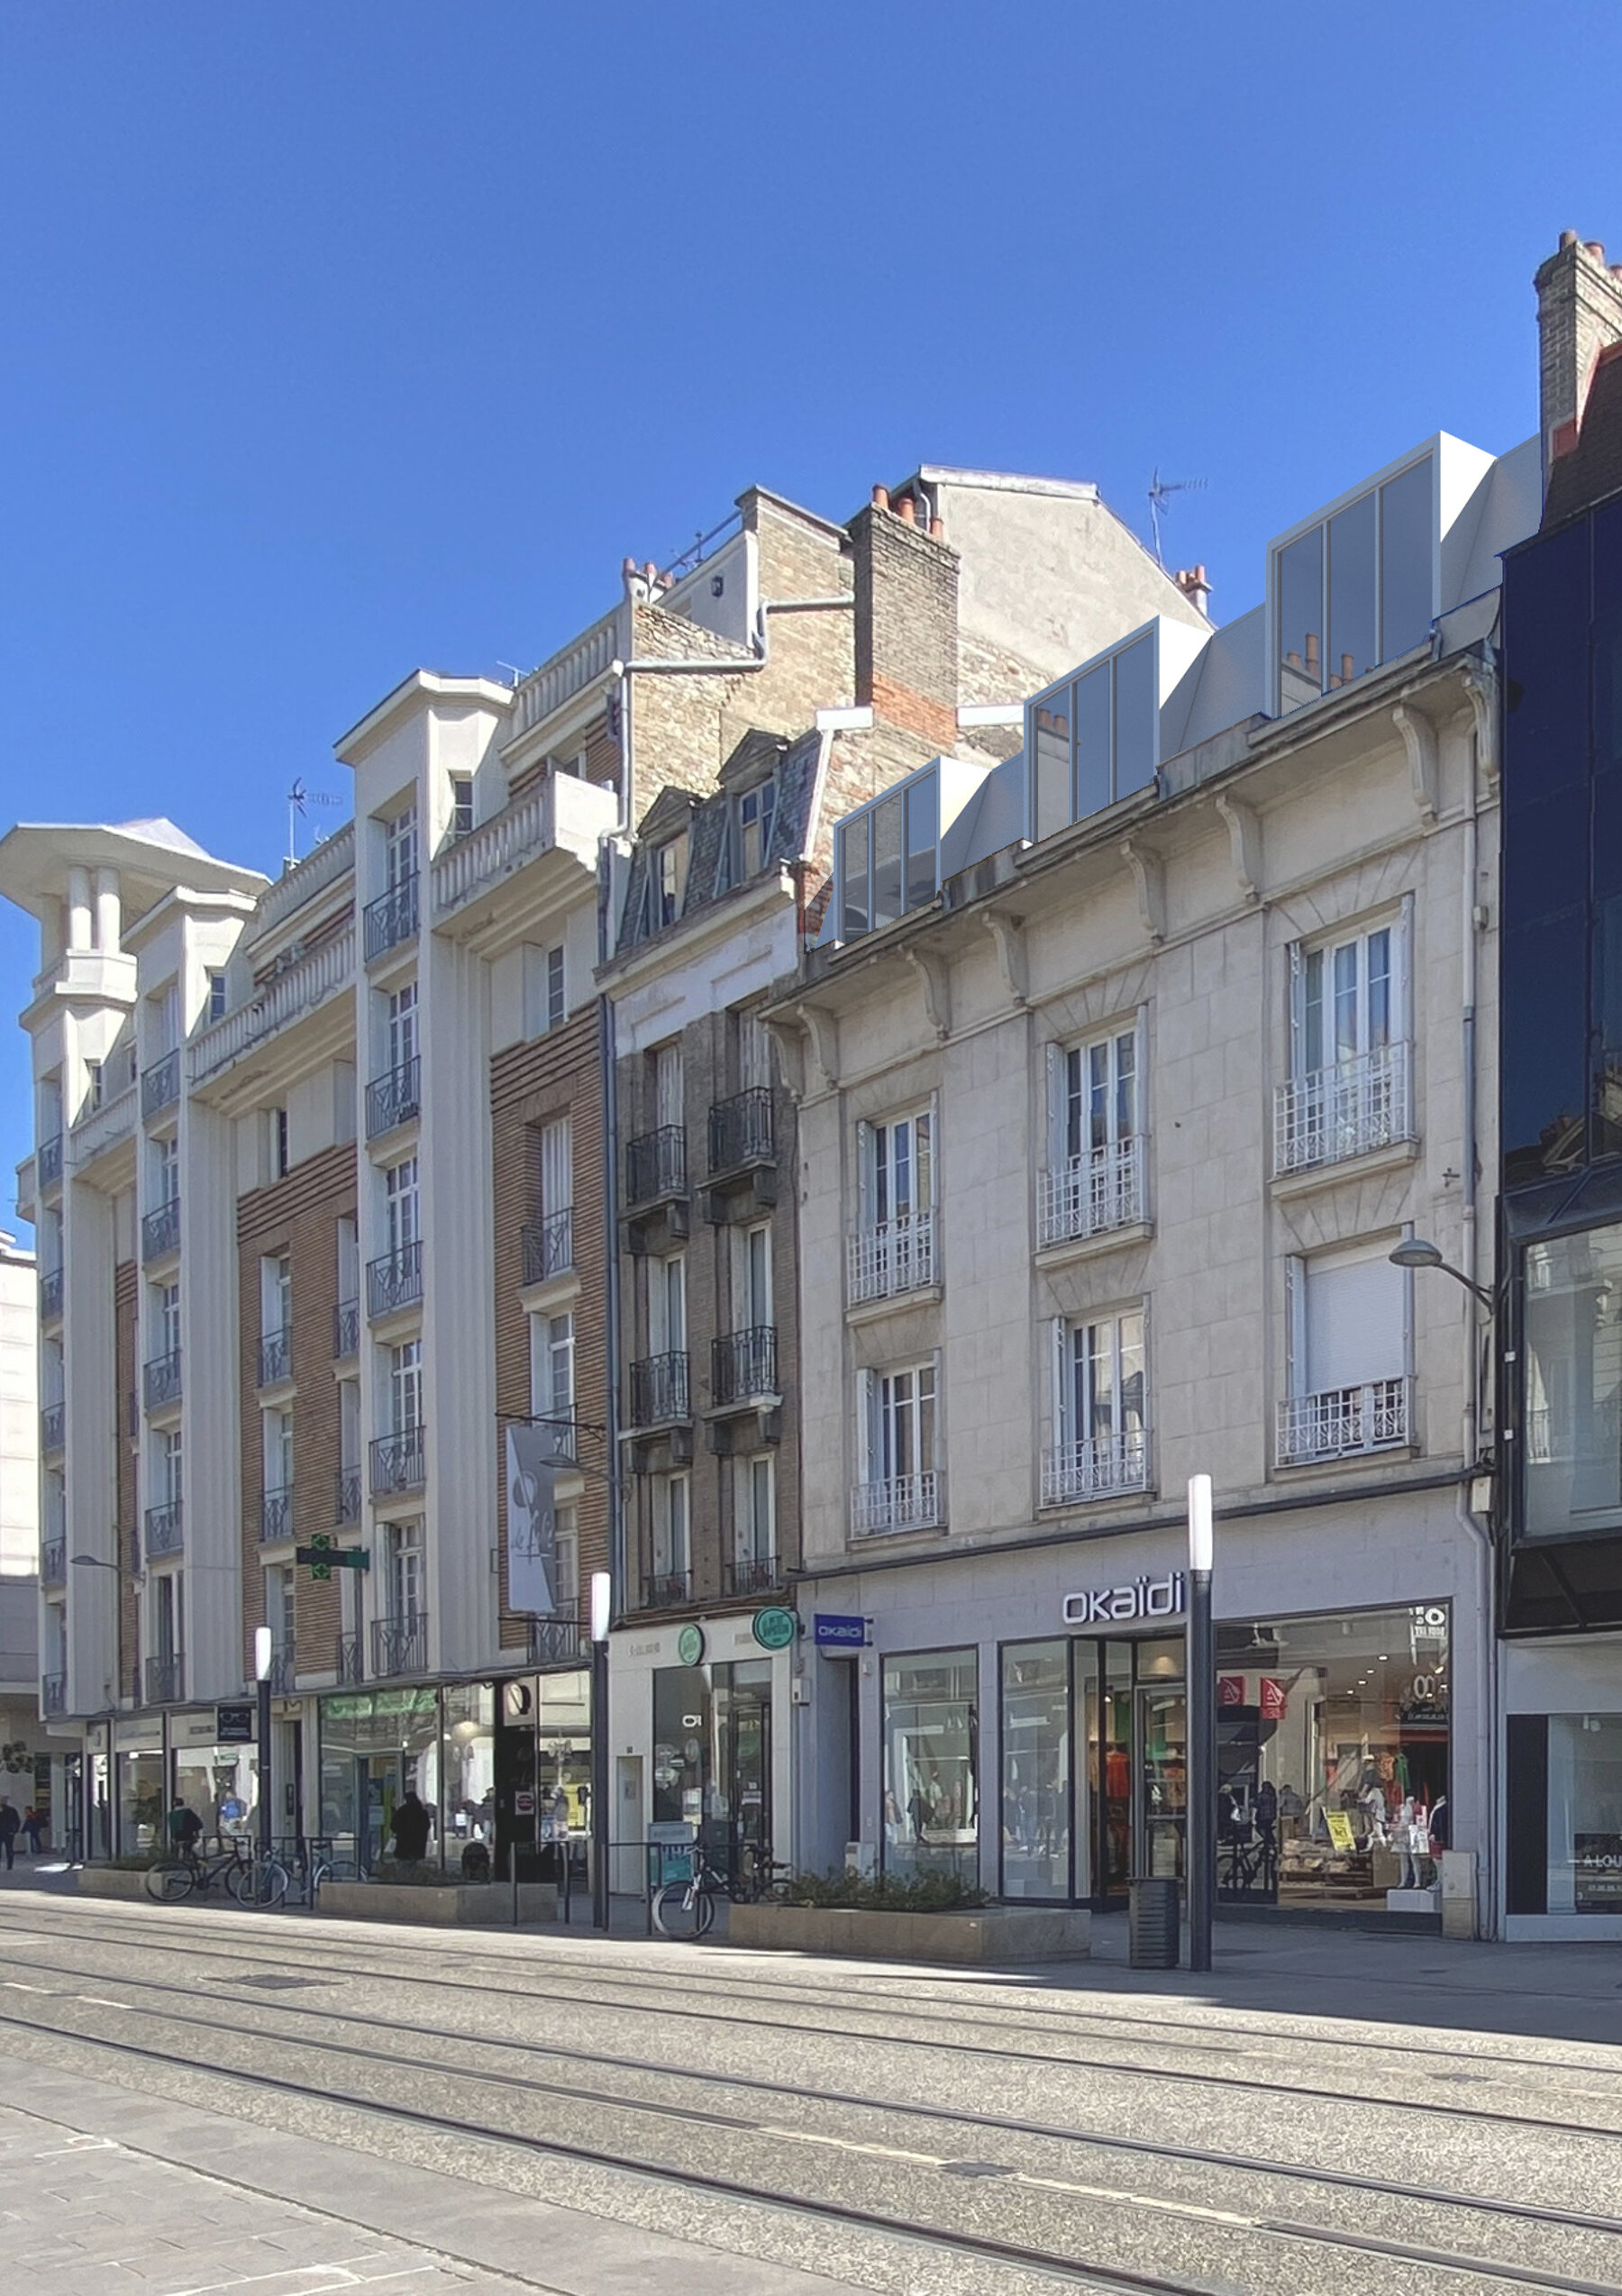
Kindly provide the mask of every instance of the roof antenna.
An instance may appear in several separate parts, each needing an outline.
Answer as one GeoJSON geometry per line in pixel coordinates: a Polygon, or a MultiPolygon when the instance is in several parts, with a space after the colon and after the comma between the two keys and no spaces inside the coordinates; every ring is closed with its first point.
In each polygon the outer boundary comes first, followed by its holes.
{"type": "Polygon", "coordinates": [[[290,870],[296,865],[296,825],[299,818],[305,816],[310,806],[335,808],[342,805],[342,798],[333,794],[309,790],[302,778],[297,777],[287,792],[288,819],[287,848],[284,867],[290,870]]]}
{"type": "Polygon", "coordinates": [[[1156,467],[1148,492],[1155,558],[1163,569],[1164,563],[1162,547],[1161,517],[1169,506],[1169,497],[1179,491],[1203,489],[1208,482],[1203,478],[1162,480],[1156,467]]]}

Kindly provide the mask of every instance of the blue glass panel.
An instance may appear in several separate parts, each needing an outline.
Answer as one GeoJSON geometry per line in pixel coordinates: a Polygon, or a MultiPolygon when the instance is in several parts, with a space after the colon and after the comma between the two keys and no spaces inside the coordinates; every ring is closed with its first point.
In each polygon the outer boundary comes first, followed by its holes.
{"type": "Polygon", "coordinates": [[[1587,1103],[1586,935],[1581,914],[1538,920],[1504,931],[1501,950],[1501,1124],[1505,1179],[1511,1184],[1540,1178],[1581,1161],[1584,1152],[1582,1116],[1587,1103]]]}
{"type": "Polygon", "coordinates": [[[1381,660],[1390,660],[1426,642],[1432,615],[1433,517],[1431,460],[1427,458],[1381,488],[1381,660]]]}
{"type": "Polygon", "coordinates": [[[1148,635],[1116,657],[1115,796],[1118,798],[1153,784],[1155,772],[1157,699],[1155,684],[1153,638],[1148,635]]]}
{"type": "Polygon", "coordinates": [[[1505,565],[1504,607],[1505,705],[1505,806],[1509,815],[1554,789],[1586,779],[1588,737],[1589,530],[1581,521],[1508,556],[1505,565]]]}
{"type": "Polygon", "coordinates": [[[1107,662],[1077,681],[1074,690],[1074,782],[1073,819],[1082,819],[1111,802],[1110,738],[1110,665],[1107,662]]]}

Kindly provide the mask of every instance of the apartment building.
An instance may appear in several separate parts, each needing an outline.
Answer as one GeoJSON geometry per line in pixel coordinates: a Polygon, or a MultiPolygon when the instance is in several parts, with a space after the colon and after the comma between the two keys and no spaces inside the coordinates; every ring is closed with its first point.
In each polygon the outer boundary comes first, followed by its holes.
{"type": "Polygon", "coordinates": [[[1497,1000],[1499,554],[1537,525],[1537,442],[1497,458],[1440,433],[1303,518],[1268,547],[1263,603],[1214,634],[1159,615],[1125,627],[1028,700],[1020,752],[999,763],[945,753],[840,822],[821,934],[768,1009],[798,1110],[802,1494],[793,1844],[800,1865],[952,1870],[1007,1899],[1114,1905],[1132,1874],[1181,1871],[1185,1807],[1184,1490],[1207,1471],[1216,1490],[1221,1898],[1255,1907],[1352,1910],[1435,1927],[1435,1853],[1464,1853],[1490,1922],[1493,1572],[1480,1314],[1467,1292],[1390,1254],[1418,1237],[1479,1283],[1490,1267],[1497,1000]]]}
{"type": "MultiPolygon", "coordinates": [[[[39,1294],[34,1254],[0,1231],[0,1791],[21,1814],[31,1805],[51,1819],[51,1765],[39,1709],[39,1617],[43,1536],[40,1515],[40,1433],[37,1358],[39,1294]]],[[[62,1577],[63,1558],[54,1546],[50,1555],[57,1584],[62,1577]]]]}

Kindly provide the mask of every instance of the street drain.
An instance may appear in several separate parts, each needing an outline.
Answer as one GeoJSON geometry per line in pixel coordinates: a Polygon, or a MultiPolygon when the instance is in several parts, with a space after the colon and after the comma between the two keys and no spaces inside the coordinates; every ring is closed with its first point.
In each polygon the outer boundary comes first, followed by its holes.
{"type": "Polygon", "coordinates": [[[242,1985],[265,1990],[284,1990],[305,1989],[330,1984],[333,1981],[322,1981],[303,1977],[274,1973],[263,1973],[246,1976],[239,1981],[242,1985]]]}
{"type": "Polygon", "coordinates": [[[942,2173],[948,2175],[967,2178],[1000,2178],[1009,2176],[1014,2173],[1008,2168],[998,2164],[983,2162],[967,2161],[942,2163],[942,2173]]]}

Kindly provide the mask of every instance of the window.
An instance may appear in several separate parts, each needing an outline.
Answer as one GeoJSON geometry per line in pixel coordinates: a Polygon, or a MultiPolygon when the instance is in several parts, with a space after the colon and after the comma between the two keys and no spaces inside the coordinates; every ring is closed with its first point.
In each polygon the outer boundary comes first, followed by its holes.
{"type": "Polygon", "coordinates": [[[450,777],[450,791],[451,804],[449,833],[452,842],[469,835],[474,826],[473,779],[469,774],[452,773],[450,777]]]}
{"type": "Polygon", "coordinates": [[[690,1478],[684,1473],[654,1478],[653,1490],[653,1569],[656,1581],[666,1582],[662,1590],[654,1599],[680,1599],[685,1596],[690,1568],[690,1478]],[[669,1582],[679,1582],[679,1591],[669,1582]]]}
{"type": "Polygon", "coordinates": [[[155,1625],[156,1655],[167,1665],[172,1665],[184,1653],[184,1622],[182,1583],[178,1574],[165,1574],[156,1581],[155,1625]]]}
{"type": "Polygon", "coordinates": [[[1033,835],[1039,840],[1154,783],[1158,759],[1157,642],[1152,632],[1037,697],[1027,709],[1027,754],[1032,761],[1033,835]]]}
{"type": "Polygon", "coordinates": [[[183,1482],[183,1435],[179,1429],[161,1431],[158,1436],[155,1458],[155,1503],[160,1506],[176,1506],[181,1501],[183,1482]]]}
{"type": "Polygon", "coordinates": [[[1371,669],[1425,642],[1432,617],[1433,503],[1431,459],[1427,456],[1290,541],[1274,554],[1274,581],[1280,715],[1354,681],[1371,669]]]}
{"type": "Polygon", "coordinates": [[[160,1059],[178,1047],[180,1041],[180,1008],[178,982],[171,981],[150,999],[150,1016],[155,1042],[154,1060],[160,1059]]]}
{"type": "Polygon", "coordinates": [[[1299,944],[1290,950],[1290,1077],[1275,1096],[1274,1161],[1279,1173],[1371,1152],[1412,1137],[1410,1067],[1406,1033],[1405,925],[1390,923],[1335,937],[1317,946],[1299,944]]]}
{"type": "Polygon", "coordinates": [[[1041,1189],[1039,1241],[1043,1244],[1089,1235],[1144,1218],[1140,1045],[1135,1025],[1077,1048],[1048,1047],[1049,1167],[1041,1189]]]}
{"type": "Polygon", "coordinates": [[[735,838],[738,879],[741,883],[761,870],[770,855],[776,798],[775,780],[770,779],[741,794],[735,801],[735,838]]]}
{"type": "Polygon", "coordinates": [[[566,1017],[565,965],[564,948],[560,945],[547,950],[546,960],[547,1027],[550,1031],[561,1026],[566,1017]]]}
{"type": "Polygon", "coordinates": [[[1528,1246],[1524,1258],[1524,1525],[1528,1537],[1563,1535],[1622,1525],[1622,1225],[1611,1225],[1528,1246]]]}
{"type": "Polygon", "coordinates": [[[771,1042],[757,1007],[740,1009],[735,1016],[736,1035],[736,1070],[739,1091],[771,1089],[771,1042]]]}
{"type": "Polygon", "coordinates": [[[578,1613],[579,1583],[578,1510],[572,1503],[567,1503],[555,1508],[554,1591],[559,1612],[565,1616],[578,1613]]]}
{"type": "Polygon", "coordinates": [[[87,1108],[93,1113],[104,1105],[105,1089],[104,1063],[99,1060],[91,1060],[87,1061],[87,1108]]]}
{"type": "Polygon", "coordinates": [[[224,1017],[227,1010],[227,976],[223,970],[210,969],[206,975],[207,992],[206,1016],[209,1022],[214,1023],[224,1017]]]}
{"type": "Polygon", "coordinates": [[[1381,1245],[1321,1254],[1288,1262],[1289,1395],[1280,1409],[1278,1455],[1280,1464],[1300,1463],[1406,1444],[1410,1438],[1407,1369],[1408,1279],[1381,1245]]]}
{"type": "Polygon", "coordinates": [[[684,892],[688,847],[686,833],[656,846],[651,858],[653,930],[657,930],[675,921],[680,914],[684,892]]]}
{"type": "Polygon", "coordinates": [[[401,1624],[415,1621],[424,1610],[424,1563],[421,1522],[388,1525],[386,1535],[386,1572],[390,1619],[401,1624]]]}
{"type": "Polygon", "coordinates": [[[178,1202],[179,1195],[179,1152],[178,1137],[170,1137],[152,1144],[152,1163],[155,1202],[159,1207],[178,1202]]]}
{"type": "Polygon", "coordinates": [[[340,1449],[340,1470],[346,1476],[355,1473],[360,1463],[360,1389],[358,1380],[349,1379],[338,1381],[340,1449]]]}
{"type": "Polygon", "coordinates": [[[933,1107],[879,1124],[859,1125],[857,1149],[860,1213],[859,1231],[850,1238],[848,1274],[852,1304],[931,1284],[934,1281],[935,1117],[933,1107]]]}
{"type": "Polygon", "coordinates": [[[386,1065],[387,1071],[397,1073],[415,1059],[417,1052],[417,988],[414,981],[388,996],[387,1003],[386,1065]]]}
{"type": "Polygon", "coordinates": [[[261,1335],[268,1337],[290,1333],[292,1272],[290,1253],[283,1253],[260,1261],[261,1297],[261,1335]]]}
{"type": "Polygon", "coordinates": [[[386,889],[391,892],[397,891],[414,879],[417,872],[417,816],[415,804],[409,804],[385,823],[384,835],[386,889]]]}
{"type": "MultiPolygon", "coordinates": [[[[532,1408],[536,1417],[562,1423],[572,1422],[575,1402],[574,1327],[572,1313],[532,1318],[532,1408]]],[[[561,1434],[567,1431],[561,1423],[554,1432],[561,1434]]]]}
{"type": "Polygon", "coordinates": [[[1399,998],[1398,932],[1387,925],[1314,948],[1291,949],[1291,1074],[1299,1078],[1382,1048],[1391,1043],[1399,998]]]}
{"type": "Polygon", "coordinates": [[[857,1494],[855,1527],[860,1531],[881,1531],[926,1526],[938,1521],[938,1481],[936,1468],[936,1366],[934,1361],[913,1367],[861,1374],[862,1482],[857,1494]]]}
{"type": "Polygon", "coordinates": [[[883,1755],[882,1854],[885,1871],[906,1874],[933,1871],[951,1872],[971,1883],[978,1879],[978,1763],[979,1742],[978,1654],[970,1648],[885,1658],[882,1665],[883,1755]]]}
{"type": "MultiPolygon", "coordinates": [[[[741,1565],[770,1563],[775,1556],[775,1462],[770,1452],[737,1459],[734,1462],[734,1559],[741,1565]]],[[[751,1590],[747,1570],[739,1576],[738,1592],[751,1590]]]]}
{"type": "Polygon", "coordinates": [[[841,824],[837,835],[841,939],[849,939],[896,921],[903,914],[933,902],[938,889],[939,797],[937,774],[933,770],[841,824]]]}
{"type": "Polygon", "coordinates": [[[157,1355],[167,1358],[178,1355],[180,1346],[180,1288],[177,1282],[156,1286],[152,1294],[157,1355]]]}
{"type": "Polygon", "coordinates": [[[1054,1444],[1043,1475],[1043,1503],[1051,1505],[1144,1488],[1147,1472],[1144,1316],[1142,1307],[1095,1320],[1054,1323],[1054,1444]]]}
{"type": "Polygon", "coordinates": [[[1071,1896],[1071,1806],[1070,1645],[1066,1640],[1011,1645],[1003,1650],[1001,1681],[1002,1841],[1001,1893],[1005,1898],[1062,1900],[1071,1896]]]}
{"type": "Polygon", "coordinates": [[[278,1566],[265,1572],[265,1617],[272,1634],[274,1648],[279,1653],[291,1653],[294,1645],[296,1607],[296,1575],[293,1570],[285,1566],[278,1566]]]}
{"type": "Polygon", "coordinates": [[[420,1341],[411,1340],[390,1349],[389,1393],[391,1428],[396,1435],[411,1433],[422,1426],[422,1355],[420,1341]]]}
{"type": "Polygon", "coordinates": [[[290,1169],[290,1146],[288,1116],[286,1107],[278,1107],[268,1111],[267,1119],[270,1178],[274,1180],[286,1177],[290,1169]]]}
{"type": "Polygon", "coordinates": [[[337,1298],[340,1305],[343,1306],[358,1300],[360,1289],[360,1259],[357,1219],[351,1216],[341,1216],[335,1224],[334,1235],[337,1298]]]}
{"type": "Polygon", "coordinates": [[[390,1256],[398,1259],[418,1242],[420,1235],[420,1207],[417,1158],[413,1155],[388,1168],[385,1175],[386,1249],[390,1256]]]}
{"type": "Polygon", "coordinates": [[[651,1351],[654,1355],[685,1352],[688,1344],[686,1256],[679,1253],[649,1261],[649,1323],[651,1351]]]}
{"type": "Polygon", "coordinates": [[[732,1278],[732,1328],[735,1331],[747,1331],[771,1325],[773,1320],[771,1270],[771,1230],[769,1223],[763,1223],[734,1232],[732,1278]]]}
{"type": "Polygon", "coordinates": [[[266,1411],[262,1416],[263,1462],[263,1489],[267,1496],[289,1490],[294,1483],[294,1420],[291,1409],[266,1411]]]}
{"type": "Polygon", "coordinates": [[[572,1121],[568,1116],[542,1126],[539,1143],[540,1207],[544,1220],[570,1212],[572,1207],[572,1121]]]}
{"type": "Polygon", "coordinates": [[[684,1069],[680,1043],[672,1042],[657,1047],[651,1056],[652,1070],[653,1121],[655,1129],[684,1126],[684,1069]]]}

